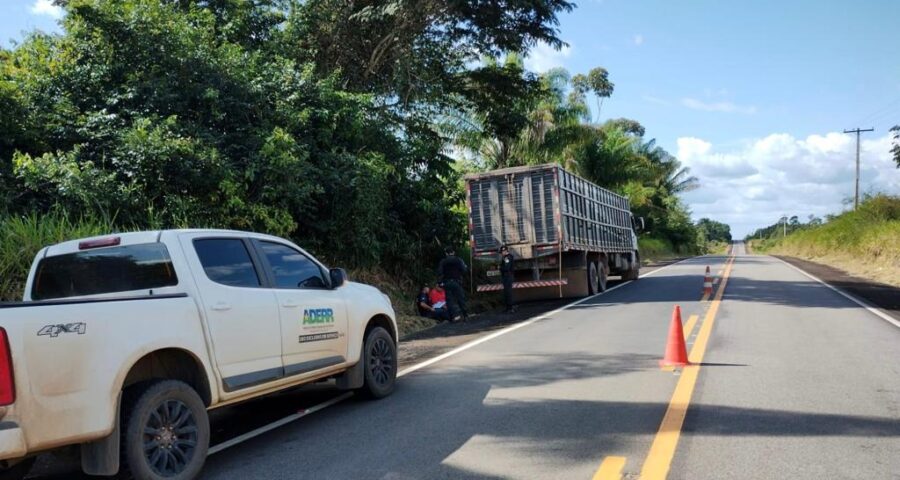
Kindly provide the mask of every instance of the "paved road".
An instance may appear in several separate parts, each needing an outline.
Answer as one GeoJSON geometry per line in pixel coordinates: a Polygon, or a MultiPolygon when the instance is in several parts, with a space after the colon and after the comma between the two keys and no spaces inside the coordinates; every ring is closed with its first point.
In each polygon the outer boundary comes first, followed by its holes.
{"type": "MultiPolygon", "coordinates": [[[[742,244],[735,244],[732,257],[716,256],[692,258],[523,326],[403,377],[394,396],[374,403],[351,399],[210,457],[201,479],[242,479],[544,479],[637,478],[704,479],[900,479],[900,330],[773,257],[746,255],[742,244]],[[681,305],[692,366],[676,370],[659,368],[674,304],[681,305]],[[713,297],[702,302],[703,272],[708,264],[716,279],[713,297]]],[[[307,393],[281,395],[216,414],[217,435],[225,439],[229,426],[246,422],[242,417],[272,416],[328,399],[338,394],[320,386],[307,393]]],[[[73,478],[69,473],[44,478],[73,478]]]]}
{"type": "Polygon", "coordinates": [[[653,446],[654,461],[664,461],[669,478],[711,479],[732,478],[821,478],[900,479],[900,330],[771,257],[744,255],[740,243],[730,268],[726,257],[702,257],[685,261],[482,344],[403,378],[395,395],[380,402],[347,401],[208,459],[203,479],[349,478],[400,479],[473,478],[592,478],[603,461],[608,468],[620,461],[625,478],[639,478],[653,446]],[[693,361],[703,348],[702,364],[669,372],[658,367],[674,303],[681,306],[685,321],[697,314],[688,345],[693,361]],[[700,301],[704,266],[729,276],[721,300],[700,301]],[[676,432],[669,420],[680,409],[676,395],[692,383],[686,419],[676,432]],[[674,455],[660,457],[658,446],[674,438],[674,455]]]}

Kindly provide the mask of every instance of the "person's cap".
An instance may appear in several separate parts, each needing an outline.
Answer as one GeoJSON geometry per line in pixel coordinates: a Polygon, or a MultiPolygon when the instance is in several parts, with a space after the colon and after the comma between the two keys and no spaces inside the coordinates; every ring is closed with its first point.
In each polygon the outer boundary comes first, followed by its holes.
{"type": "Polygon", "coordinates": [[[445,254],[449,255],[454,253],[455,251],[453,247],[449,247],[449,246],[445,248],[445,254]]]}
{"type": "Polygon", "coordinates": [[[499,251],[508,251],[508,247],[505,245],[501,245],[499,251]]]}

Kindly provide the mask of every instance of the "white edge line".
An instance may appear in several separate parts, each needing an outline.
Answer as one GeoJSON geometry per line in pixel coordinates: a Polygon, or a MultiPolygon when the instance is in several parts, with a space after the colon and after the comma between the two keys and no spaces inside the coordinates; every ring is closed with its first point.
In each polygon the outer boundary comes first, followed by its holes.
{"type": "Polygon", "coordinates": [[[899,328],[900,328],[900,321],[893,318],[882,310],[875,307],[867,302],[852,295],[824,281],[817,277],[786,261],[774,256],[771,256],[809,278],[818,282],[846,298],[850,300],[869,311],[871,313],[899,328]]]}
{"type": "MultiPolygon", "coordinates": [[[[399,372],[396,376],[401,377],[422,369],[481,344],[516,330],[532,324],[538,321],[546,319],[562,311],[597,297],[613,291],[634,281],[629,280],[608,289],[603,292],[577,300],[554,310],[540,315],[464,344],[449,351],[420,363],[411,366],[399,372]]],[[[642,278],[647,277],[655,274],[660,271],[696,257],[690,257],[656,269],[639,277],[642,278]]]]}
{"type": "MultiPolygon", "coordinates": [[[[602,292],[570,303],[550,312],[546,313],[467,343],[443,354],[407,368],[399,372],[397,376],[401,377],[426,367],[478,345],[505,334],[547,318],[555,314],[574,306],[615,290],[633,282],[626,281],[602,292]]],[[[347,392],[336,397],[248,432],[216,445],[209,449],[207,455],[210,456],[268,432],[300,419],[308,415],[329,407],[351,397],[354,392],[347,392]]],[[[696,257],[690,257],[656,269],[639,277],[643,278],[653,275],[660,271],[696,257]]]]}
{"type": "Polygon", "coordinates": [[[209,456],[263,434],[333,405],[342,401],[352,396],[354,392],[347,392],[336,397],[273,422],[214,446],[207,451],[209,456]]]}

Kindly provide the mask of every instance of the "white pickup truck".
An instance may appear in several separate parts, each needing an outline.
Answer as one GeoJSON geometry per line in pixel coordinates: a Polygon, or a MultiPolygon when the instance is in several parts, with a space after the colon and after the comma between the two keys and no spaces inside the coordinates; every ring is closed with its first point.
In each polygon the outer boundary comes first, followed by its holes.
{"type": "Polygon", "coordinates": [[[46,247],[39,252],[29,274],[23,302],[0,305],[0,479],[19,479],[27,475],[37,453],[78,445],[84,473],[142,479],[191,479],[203,468],[210,437],[207,410],[323,379],[334,378],[339,389],[357,389],[377,399],[393,392],[397,370],[397,325],[389,298],[373,287],[347,281],[344,270],[326,268],[304,250],[281,238],[246,232],[215,230],[171,230],[131,233],[77,240],[46,247]]]}

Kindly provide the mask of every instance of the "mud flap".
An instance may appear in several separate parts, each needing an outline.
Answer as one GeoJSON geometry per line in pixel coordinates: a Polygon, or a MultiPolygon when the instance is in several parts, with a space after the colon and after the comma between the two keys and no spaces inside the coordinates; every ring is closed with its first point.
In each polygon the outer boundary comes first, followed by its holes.
{"type": "Polygon", "coordinates": [[[109,476],[117,474],[119,470],[120,456],[120,440],[121,435],[120,428],[121,420],[120,416],[121,398],[121,391],[116,402],[117,406],[113,431],[105,437],[94,441],[81,444],[81,463],[83,472],[88,475],[109,476]]]}
{"type": "Polygon", "coordinates": [[[355,365],[336,378],[336,387],[343,390],[350,390],[362,388],[364,383],[364,372],[365,360],[363,355],[361,355],[359,360],[356,365],[355,365]]]}

